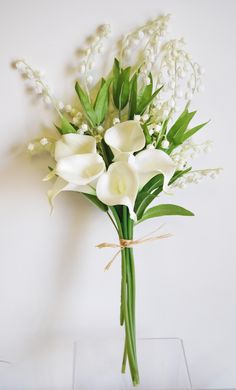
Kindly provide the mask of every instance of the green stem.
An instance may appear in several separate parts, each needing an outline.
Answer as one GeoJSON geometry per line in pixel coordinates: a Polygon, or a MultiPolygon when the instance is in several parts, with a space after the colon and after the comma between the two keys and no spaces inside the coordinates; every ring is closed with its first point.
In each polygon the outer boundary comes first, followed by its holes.
{"type": "MultiPolygon", "coordinates": [[[[139,383],[139,378],[137,361],[136,352],[135,319],[135,285],[134,262],[133,253],[132,248],[125,248],[123,251],[125,256],[126,276],[126,288],[127,286],[126,294],[127,292],[126,302],[124,303],[125,309],[125,322],[126,326],[129,326],[131,340],[132,352],[132,358],[135,362],[134,372],[131,372],[133,380],[133,384],[135,385],[139,383]]],[[[123,226],[123,233],[125,239],[133,239],[133,222],[129,216],[127,207],[123,206],[123,220],[122,218],[123,226]]],[[[126,358],[126,354],[128,352],[125,347],[124,350],[123,363],[126,358]]],[[[129,355],[128,353],[129,363],[130,361],[129,355]]]]}
{"type": "MultiPolygon", "coordinates": [[[[122,263],[121,264],[122,269],[121,292],[121,302],[120,323],[125,326],[125,337],[124,350],[122,364],[122,373],[125,373],[127,360],[128,360],[133,384],[134,386],[139,384],[139,377],[136,353],[135,318],[135,280],[134,265],[133,248],[125,248],[121,250],[122,263]]],[[[117,207],[109,207],[115,221],[120,239],[133,239],[133,222],[130,218],[127,207],[123,206],[121,215],[118,211],[117,207]]]]}

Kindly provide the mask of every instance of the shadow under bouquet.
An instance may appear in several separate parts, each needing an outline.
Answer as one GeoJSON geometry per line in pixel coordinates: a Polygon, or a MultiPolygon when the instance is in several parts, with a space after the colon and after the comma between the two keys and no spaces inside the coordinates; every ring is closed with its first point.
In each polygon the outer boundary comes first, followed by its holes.
{"type": "Polygon", "coordinates": [[[192,212],[178,205],[160,203],[161,193],[173,193],[173,187],[183,187],[188,183],[197,183],[205,176],[215,177],[219,173],[219,169],[208,169],[193,171],[187,160],[202,151],[207,151],[211,146],[208,141],[198,145],[190,139],[207,124],[190,124],[196,112],[189,109],[192,96],[202,88],[201,78],[203,70],[185,49],[184,39],[166,39],[169,19],[169,14],[152,20],[125,36],[122,41],[106,78],[94,81],[94,60],[103,50],[103,45],[110,33],[110,25],[102,25],[95,35],[89,38],[88,45],[82,53],[78,67],[78,76],[75,85],[75,90],[78,97],[76,105],[64,104],[56,99],[40,72],[31,68],[25,60],[18,60],[14,64],[27,81],[29,87],[47,103],[57,110],[60,122],[56,127],[58,131],[58,137],[45,137],[32,141],[28,146],[28,150],[33,154],[47,150],[52,155],[53,161],[45,180],[54,180],[54,184],[48,193],[50,204],[61,191],[77,191],[84,195],[109,217],[117,232],[118,244],[102,243],[99,247],[115,247],[118,251],[106,267],[107,270],[116,256],[121,253],[121,288],[120,325],[124,326],[125,332],[122,372],[124,373],[128,364],[134,386],[140,383],[136,346],[135,303],[135,266],[133,250],[134,245],[153,239],[164,238],[169,235],[150,237],[139,240],[134,240],[134,227],[147,219],[170,215],[193,216],[192,212]],[[158,204],[149,207],[156,198],[158,204]]]}

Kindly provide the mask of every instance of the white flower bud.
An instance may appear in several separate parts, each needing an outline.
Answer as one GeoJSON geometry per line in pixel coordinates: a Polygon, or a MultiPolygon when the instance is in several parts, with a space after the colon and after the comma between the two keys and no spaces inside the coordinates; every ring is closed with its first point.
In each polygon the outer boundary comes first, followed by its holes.
{"type": "Polygon", "coordinates": [[[90,84],[93,82],[93,78],[92,75],[89,75],[87,78],[87,83],[90,84]]]}
{"type": "Polygon", "coordinates": [[[60,101],[58,103],[58,108],[59,110],[63,110],[64,108],[64,103],[60,101]]]}
{"type": "Polygon", "coordinates": [[[150,150],[151,149],[155,149],[155,146],[153,144],[149,144],[146,146],[147,147],[145,148],[150,150]]]}
{"type": "Polygon", "coordinates": [[[104,128],[102,126],[98,126],[97,129],[98,133],[101,134],[104,132],[104,128]]]}
{"type": "Polygon", "coordinates": [[[169,145],[169,141],[166,139],[162,141],[161,145],[163,149],[168,149],[169,145]]]}
{"type": "Polygon", "coordinates": [[[134,115],[134,120],[136,121],[140,121],[141,117],[140,115],[134,115]]]}
{"type": "Polygon", "coordinates": [[[72,109],[72,106],[68,104],[66,105],[65,106],[65,110],[67,113],[71,113],[72,109]]]}
{"type": "Polygon", "coordinates": [[[29,151],[33,151],[34,149],[34,144],[33,143],[29,143],[27,148],[29,151]]]}
{"type": "Polygon", "coordinates": [[[143,116],[142,114],[142,119],[145,123],[149,118],[149,115],[148,114],[144,114],[143,116]]]}
{"type": "Polygon", "coordinates": [[[73,117],[72,119],[72,123],[76,125],[79,123],[79,119],[77,117],[73,117]]]}
{"type": "Polygon", "coordinates": [[[41,139],[40,142],[41,145],[44,146],[48,144],[48,139],[45,137],[41,139]]]}
{"type": "Polygon", "coordinates": [[[118,124],[116,123],[120,123],[120,119],[118,118],[114,118],[113,121],[113,125],[118,124]]]}
{"type": "Polygon", "coordinates": [[[81,128],[84,132],[88,130],[88,125],[85,123],[84,122],[81,126],[81,128]]]}

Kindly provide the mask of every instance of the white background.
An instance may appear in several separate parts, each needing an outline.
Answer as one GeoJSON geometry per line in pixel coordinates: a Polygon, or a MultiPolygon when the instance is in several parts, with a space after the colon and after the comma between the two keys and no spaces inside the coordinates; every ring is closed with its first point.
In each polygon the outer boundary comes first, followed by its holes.
{"type": "MultiPolygon", "coordinates": [[[[142,2],[121,0],[114,2],[106,0],[97,1],[25,1],[1,0],[0,29],[0,58],[1,162],[0,169],[1,185],[0,196],[1,250],[0,269],[0,359],[10,360],[13,364],[6,369],[0,367],[0,389],[70,389],[72,366],[72,342],[79,337],[88,337],[93,333],[101,334],[119,332],[119,303],[120,263],[116,261],[109,273],[103,273],[103,267],[112,254],[110,250],[98,251],[94,245],[100,242],[117,240],[107,217],[77,194],[69,193],[58,196],[54,213],[50,217],[46,194],[49,185],[41,182],[47,170],[48,161],[43,158],[29,159],[23,149],[28,141],[39,134],[44,134],[55,118],[39,104],[34,104],[26,93],[18,74],[9,65],[14,58],[23,57],[34,66],[46,70],[48,78],[60,98],[67,101],[74,95],[73,82],[66,70],[76,50],[99,24],[108,22],[112,23],[115,38],[160,13],[173,13],[172,35],[178,37],[184,36],[195,59],[206,68],[205,82],[207,90],[194,100],[193,107],[199,110],[198,122],[211,118],[211,123],[198,139],[214,139],[215,145],[212,153],[206,157],[202,155],[194,164],[198,167],[224,167],[224,173],[215,181],[208,181],[177,191],[175,197],[166,201],[182,205],[197,213],[195,218],[165,218],[165,231],[175,234],[169,241],[155,242],[135,248],[137,275],[137,319],[139,335],[157,337],[177,336],[184,338],[194,388],[236,387],[236,305],[235,206],[235,151],[236,139],[235,116],[235,40],[235,28],[236,1],[190,1],[146,0],[142,2]]],[[[137,228],[137,237],[147,233],[159,225],[160,221],[150,221],[137,228]]]]}

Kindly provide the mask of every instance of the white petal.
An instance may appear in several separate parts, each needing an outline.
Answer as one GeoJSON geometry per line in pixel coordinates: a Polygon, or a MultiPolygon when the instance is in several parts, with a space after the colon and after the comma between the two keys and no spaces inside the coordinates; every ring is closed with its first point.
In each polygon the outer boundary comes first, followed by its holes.
{"type": "Polygon", "coordinates": [[[168,190],[168,184],[174,173],[176,169],[176,166],[173,160],[164,152],[160,150],[154,149],[149,149],[142,151],[135,156],[135,162],[140,181],[140,186],[143,187],[151,178],[160,173],[164,175],[164,180],[163,189],[166,193],[168,190]]]}
{"type": "Polygon", "coordinates": [[[94,189],[87,185],[81,186],[75,184],[69,183],[62,179],[63,178],[58,177],[53,185],[53,186],[48,192],[48,198],[51,205],[52,206],[53,206],[53,202],[55,198],[60,192],[65,191],[72,191],[86,193],[95,195],[96,194],[94,189]]]}
{"type": "Polygon", "coordinates": [[[71,133],[69,134],[62,135],[61,139],[58,140],[55,144],[55,149],[54,156],[56,161],[57,161],[62,158],[70,156],[74,154],[96,153],[96,140],[92,136],[76,134],[71,133]]]}
{"type": "Polygon", "coordinates": [[[129,209],[130,215],[132,219],[135,219],[135,214],[133,210],[135,201],[138,191],[138,186],[139,184],[137,174],[128,162],[121,161],[112,163],[109,167],[107,172],[100,176],[98,180],[96,189],[97,197],[104,203],[110,206],[117,205],[126,205],[129,209]]]}
{"type": "Polygon", "coordinates": [[[104,172],[105,168],[105,164],[102,158],[99,154],[93,153],[87,153],[89,154],[74,155],[67,157],[63,158],[59,160],[55,169],[56,174],[68,182],[79,185],[85,185],[90,183],[96,179],[104,172]]]}
{"type": "Polygon", "coordinates": [[[107,130],[104,137],[105,142],[111,147],[112,151],[116,154],[120,152],[131,153],[138,151],[144,148],[145,144],[145,137],[141,126],[138,121],[131,120],[124,122],[115,124],[115,125],[107,130]]]}

